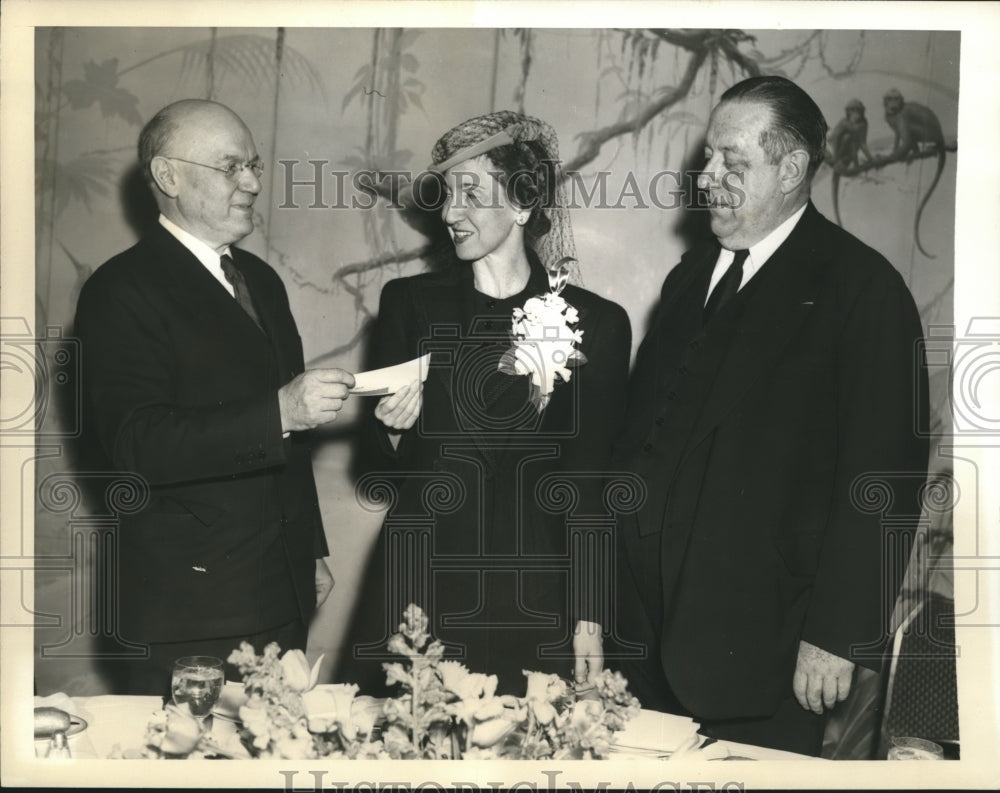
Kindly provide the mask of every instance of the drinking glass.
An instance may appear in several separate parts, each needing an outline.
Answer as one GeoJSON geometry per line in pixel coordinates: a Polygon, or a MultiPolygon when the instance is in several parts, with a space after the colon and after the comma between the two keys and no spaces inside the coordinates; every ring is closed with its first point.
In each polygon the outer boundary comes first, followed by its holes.
{"type": "Polygon", "coordinates": [[[892,738],[887,760],[943,760],[943,749],[939,744],[919,738],[901,736],[892,738]]]}
{"type": "Polygon", "coordinates": [[[220,697],[224,682],[223,661],[217,658],[208,656],[190,656],[177,659],[174,663],[172,678],[172,697],[174,704],[190,713],[195,718],[202,721],[208,716],[220,697]]]}

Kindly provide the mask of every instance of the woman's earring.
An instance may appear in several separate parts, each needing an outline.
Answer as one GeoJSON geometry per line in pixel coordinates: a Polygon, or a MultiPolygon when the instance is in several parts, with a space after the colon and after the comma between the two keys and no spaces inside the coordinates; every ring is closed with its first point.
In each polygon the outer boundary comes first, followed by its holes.
{"type": "Polygon", "coordinates": [[[518,225],[523,226],[527,223],[529,216],[522,214],[517,217],[516,221],[518,225]]]}

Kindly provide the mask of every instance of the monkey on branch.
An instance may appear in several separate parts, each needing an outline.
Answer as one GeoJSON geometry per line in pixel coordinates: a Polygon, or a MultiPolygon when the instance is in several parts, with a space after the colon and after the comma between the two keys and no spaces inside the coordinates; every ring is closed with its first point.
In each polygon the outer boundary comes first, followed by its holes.
{"type": "Polygon", "coordinates": [[[885,158],[878,158],[886,162],[909,161],[921,152],[921,145],[929,145],[935,147],[937,154],[937,168],[932,181],[919,204],[914,225],[914,237],[917,247],[921,253],[929,258],[936,258],[925,250],[920,241],[919,228],[922,213],[942,174],[946,160],[945,143],[941,124],[937,116],[930,108],[915,102],[906,102],[899,90],[893,88],[886,92],[883,101],[886,121],[895,133],[895,140],[892,152],[885,158]]]}
{"type": "Polygon", "coordinates": [[[839,184],[841,175],[851,168],[856,168],[860,165],[858,153],[863,153],[869,162],[873,159],[867,145],[868,124],[863,103],[857,99],[851,99],[845,107],[845,116],[835,127],[829,138],[833,154],[827,158],[833,170],[832,181],[832,198],[835,217],[838,224],[842,225],[839,210],[839,184]]]}

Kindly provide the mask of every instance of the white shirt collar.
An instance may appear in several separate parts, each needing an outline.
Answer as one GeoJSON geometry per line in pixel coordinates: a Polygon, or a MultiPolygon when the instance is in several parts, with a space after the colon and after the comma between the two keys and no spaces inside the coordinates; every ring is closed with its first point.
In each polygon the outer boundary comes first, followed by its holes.
{"type": "MultiPolygon", "coordinates": [[[[743,277],[740,285],[741,289],[763,266],[766,262],[789,236],[808,206],[807,202],[763,239],[749,248],[749,255],[743,266],[743,277]]],[[[715,266],[706,296],[706,301],[718,282],[725,273],[735,256],[734,252],[722,247],[715,266]]]]}
{"type": "Polygon", "coordinates": [[[233,287],[226,278],[220,263],[221,255],[232,254],[228,245],[222,253],[218,253],[208,244],[186,231],[161,213],[159,217],[159,223],[195,256],[206,268],[227,290],[231,295],[235,295],[233,287]]]}
{"type": "Polygon", "coordinates": [[[765,263],[789,236],[806,209],[807,204],[803,204],[803,206],[781,224],[762,240],[749,248],[749,259],[755,272],[765,263]]]}

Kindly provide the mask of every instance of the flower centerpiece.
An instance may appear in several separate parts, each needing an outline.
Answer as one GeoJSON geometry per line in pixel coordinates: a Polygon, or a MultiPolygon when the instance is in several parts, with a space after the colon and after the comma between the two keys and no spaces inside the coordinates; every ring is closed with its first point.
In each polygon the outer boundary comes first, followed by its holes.
{"type": "MultiPolygon", "coordinates": [[[[613,743],[613,733],[639,712],[639,701],[627,692],[627,683],[620,673],[604,670],[597,678],[591,699],[579,699],[574,688],[557,675],[526,671],[525,697],[497,696],[497,676],[473,672],[458,662],[444,659],[444,646],[429,635],[429,619],[418,606],[410,604],[404,612],[403,621],[387,645],[402,660],[383,664],[389,683],[398,685],[400,694],[382,701],[357,695],[358,687],[351,684],[317,685],[319,661],[310,669],[302,652],[296,649],[281,655],[277,644],[269,644],[259,656],[246,642],[228,658],[243,673],[246,701],[239,709],[241,741],[249,756],[295,759],[342,758],[444,759],[448,758],[579,759],[606,757],[613,743]]],[[[170,704],[151,721],[146,738],[146,756],[239,756],[223,748],[192,718],[170,704]]]]}

